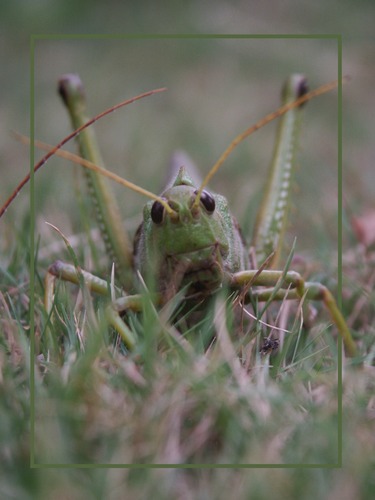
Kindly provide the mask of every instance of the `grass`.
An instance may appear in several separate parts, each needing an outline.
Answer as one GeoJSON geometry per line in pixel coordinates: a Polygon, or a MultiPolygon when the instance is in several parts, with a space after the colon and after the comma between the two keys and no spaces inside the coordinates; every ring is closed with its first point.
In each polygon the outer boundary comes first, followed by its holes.
{"type": "MultiPolygon", "coordinates": [[[[374,395],[375,383],[374,302],[369,290],[369,301],[357,308],[365,289],[370,255],[357,256],[357,270],[351,265],[349,274],[345,273],[344,307],[358,312],[350,318],[364,364],[361,368],[347,360],[344,364],[343,406],[343,458],[351,471],[323,469],[337,463],[339,445],[337,350],[325,317],[321,312],[309,335],[292,345],[287,340],[275,355],[261,355],[259,351],[264,333],[249,322],[241,328],[222,297],[206,322],[199,324],[189,342],[184,342],[170,322],[171,311],[157,312],[147,300],[145,314],[130,316],[129,323],[140,339],[136,351],[130,355],[104,323],[101,303],[88,296],[75,303],[73,287],[61,285],[59,289],[58,314],[52,332],[42,305],[43,283],[39,274],[36,280],[35,313],[36,317],[35,402],[35,461],[42,464],[136,464],[208,465],[225,466],[236,464],[302,464],[319,466],[319,470],[299,469],[268,469],[244,472],[239,469],[99,469],[75,470],[29,469],[30,444],[29,335],[28,322],[27,241],[20,237],[16,246],[12,245],[7,259],[3,257],[2,274],[0,359],[1,365],[1,493],[4,498],[86,498],[119,497],[124,490],[129,498],[152,496],[156,498],[223,498],[230,494],[236,498],[247,498],[251,495],[311,498],[312,491],[332,489],[338,499],[348,487],[355,498],[368,498],[374,486],[371,468],[374,464],[374,395]],[[212,330],[212,322],[217,329],[217,340],[207,352],[201,346],[212,330]]],[[[285,322],[294,322],[295,312],[287,310],[285,322]]],[[[267,321],[272,321],[272,312],[268,311],[267,321]]],[[[299,328],[288,339],[297,337],[299,328]]]]}

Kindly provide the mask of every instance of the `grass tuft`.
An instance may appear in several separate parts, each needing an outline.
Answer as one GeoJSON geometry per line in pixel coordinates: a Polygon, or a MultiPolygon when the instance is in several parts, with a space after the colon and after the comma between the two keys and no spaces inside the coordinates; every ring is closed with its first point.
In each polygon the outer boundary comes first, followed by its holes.
{"type": "MultiPolygon", "coordinates": [[[[314,480],[320,482],[322,491],[329,486],[339,493],[347,482],[356,497],[373,484],[370,468],[374,463],[374,392],[375,386],[374,301],[369,287],[368,256],[345,274],[344,306],[359,344],[364,365],[361,369],[345,361],[343,381],[343,458],[356,468],[349,478],[338,471],[332,478],[323,470],[313,471],[309,480],[305,473],[272,469],[272,481],[267,481],[266,469],[244,476],[238,467],[245,465],[288,464],[329,467],[340,460],[340,422],[337,348],[332,329],[321,312],[309,332],[302,328],[301,307],[289,302],[270,304],[261,318],[250,319],[233,297],[219,296],[204,318],[189,326],[189,314],[183,314],[179,296],[158,311],[145,294],[143,314],[127,314],[127,323],[138,339],[136,350],[131,354],[105,322],[104,301],[64,283],[58,283],[54,315],[47,317],[43,305],[44,286],[41,274],[36,280],[35,313],[35,440],[32,447],[30,421],[30,344],[27,263],[18,252],[3,259],[1,296],[0,377],[1,495],[7,497],[28,498],[58,496],[71,498],[115,496],[125,488],[130,498],[139,496],[195,498],[199,496],[247,498],[255,493],[268,496],[276,493],[275,479],[288,494],[308,498],[314,480]],[[28,466],[31,452],[37,464],[66,466],[135,465],[136,469],[52,469],[30,470],[28,466]],[[146,468],[149,464],[185,467],[181,469],[157,470],[146,468]],[[234,469],[192,469],[188,467],[229,467],[234,469]],[[371,299],[364,304],[362,296],[371,299]]],[[[27,256],[27,242],[23,242],[23,255],[27,256]]]]}

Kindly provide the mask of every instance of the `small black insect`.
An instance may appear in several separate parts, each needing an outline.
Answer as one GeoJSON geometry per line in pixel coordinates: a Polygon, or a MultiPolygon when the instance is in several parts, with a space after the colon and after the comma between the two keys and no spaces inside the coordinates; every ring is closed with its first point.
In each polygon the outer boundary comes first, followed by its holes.
{"type": "Polygon", "coordinates": [[[280,340],[276,339],[265,338],[262,346],[260,350],[260,353],[263,355],[270,354],[274,352],[279,346],[279,341],[280,340]]]}

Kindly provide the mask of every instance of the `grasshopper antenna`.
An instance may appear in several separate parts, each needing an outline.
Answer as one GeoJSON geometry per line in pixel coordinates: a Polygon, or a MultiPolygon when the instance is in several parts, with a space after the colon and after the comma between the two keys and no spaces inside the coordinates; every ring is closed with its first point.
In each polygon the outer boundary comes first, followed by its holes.
{"type": "MultiPolygon", "coordinates": [[[[335,80],[308,92],[306,85],[301,85],[299,92],[299,97],[294,101],[286,104],[280,107],[274,112],[270,113],[253,125],[237,136],[230,144],[207,174],[198,190],[193,204],[191,209],[196,209],[198,208],[201,196],[204,189],[215,174],[226,160],[232,151],[245,139],[253,133],[266,125],[275,119],[283,115],[293,109],[316,97],[326,93],[338,87],[339,81],[335,80]]],[[[342,79],[342,83],[344,83],[350,79],[346,76],[342,79]]]]}
{"type": "MultiPolygon", "coordinates": [[[[121,102],[102,112],[75,130],[56,145],[34,166],[33,171],[35,173],[47,162],[50,157],[57,153],[65,144],[78,135],[78,134],[101,118],[115,111],[120,108],[132,103],[136,101],[160,92],[168,90],[164,87],[164,88],[155,89],[141,94],[121,102]]],[[[28,182],[31,176],[31,171],[19,184],[5,203],[0,210],[0,219],[22,189],[28,182]]],[[[173,210],[169,206],[169,211],[173,210]]]]}
{"type": "MultiPolygon", "coordinates": [[[[65,159],[75,164],[79,164],[85,168],[96,172],[136,192],[149,198],[160,202],[164,207],[171,217],[174,217],[175,212],[163,198],[135,184],[108,170],[78,155],[62,149],[57,149],[54,153],[55,155],[65,159]]],[[[35,141],[34,144],[37,148],[42,150],[51,151],[52,146],[41,141],[35,141]]],[[[30,144],[30,139],[26,136],[13,132],[16,139],[25,144],[30,144]]]]}

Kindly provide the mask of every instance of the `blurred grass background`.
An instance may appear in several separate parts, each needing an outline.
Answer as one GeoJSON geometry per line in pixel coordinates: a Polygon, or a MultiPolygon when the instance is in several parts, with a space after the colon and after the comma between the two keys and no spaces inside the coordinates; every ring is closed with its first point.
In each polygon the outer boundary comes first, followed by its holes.
{"type": "MultiPolygon", "coordinates": [[[[35,48],[35,128],[37,137],[53,144],[70,131],[69,121],[56,93],[56,79],[65,72],[79,72],[86,86],[90,116],[119,101],[155,87],[168,86],[168,92],[148,99],[110,116],[95,126],[107,166],[147,188],[158,192],[164,167],[174,149],[183,148],[203,171],[207,171],[236,134],[278,105],[281,85],[288,73],[297,71],[307,74],[312,87],[333,79],[337,73],[337,48],[334,40],[231,40],[227,39],[197,40],[136,40],[126,39],[72,40],[39,40],[35,48]]],[[[349,2],[270,2],[220,1],[210,4],[192,1],[182,9],[177,2],[133,4],[74,1],[15,1],[1,4],[0,50],[3,68],[0,74],[0,200],[4,199],[28,169],[28,151],[9,136],[10,129],[29,134],[29,33],[316,33],[343,33],[343,72],[353,78],[343,91],[343,112],[344,249],[354,243],[348,216],[374,206],[374,143],[373,139],[374,71],[373,5],[371,1],[349,2]]],[[[235,491],[237,498],[278,496],[282,498],[344,498],[372,498],[375,486],[370,470],[374,457],[371,435],[373,420],[365,418],[368,401],[365,391],[373,391],[373,385],[359,376],[351,377],[347,398],[353,404],[346,411],[344,434],[344,470],[218,470],[187,474],[177,471],[79,471],[63,470],[38,472],[28,469],[29,452],[24,418],[28,413],[24,392],[27,375],[9,370],[2,357],[4,380],[1,386],[2,437],[8,441],[2,457],[12,457],[1,482],[4,498],[96,498],[138,498],[153,494],[160,498],[223,498],[235,491]],[[27,441],[17,442],[18,435],[22,435],[27,441]]],[[[306,108],[289,237],[298,236],[298,251],[305,251],[317,261],[326,256],[329,261],[337,246],[337,162],[336,93],[311,102],[306,108]]],[[[230,198],[235,214],[249,232],[271,152],[274,126],[255,135],[235,152],[210,186],[230,198]]],[[[47,242],[51,231],[45,228],[44,220],[54,223],[67,234],[81,230],[73,191],[74,175],[71,167],[54,160],[37,177],[37,228],[47,242]]],[[[2,245],[7,250],[12,244],[14,232],[22,230],[18,222],[28,208],[28,192],[24,191],[1,223],[2,245]]],[[[137,195],[116,188],[125,218],[140,213],[143,202],[137,195]]]]}
{"type": "MultiPolygon", "coordinates": [[[[107,166],[129,179],[158,193],[171,155],[175,149],[184,149],[203,172],[207,172],[234,137],[261,117],[278,106],[281,88],[286,77],[293,72],[308,74],[312,87],[333,79],[337,76],[337,44],[335,40],[320,40],[187,39],[99,39],[78,40],[73,38],[66,40],[37,40],[35,48],[35,136],[54,144],[70,131],[69,121],[56,93],[56,81],[65,72],[78,72],[86,87],[90,116],[126,98],[156,87],[165,86],[169,89],[166,94],[150,98],[110,117],[97,124],[96,129],[107,166]]],[[[318,234],[312,228],[319,226],[323,238],[335,230],[336,221],[337,173],[337,109],[335,95],[329,95],[310,105],[306,111],[298,177],[299,192],[295,192],[293,230],[309,247],[318,234]],[[320,201],[320,213],[316,213],[317,195],[320,201]],[[317,158],[317,142],[321,156],[317,158]]],[[[232,202],[232,208],[237,217],[250,225],[255,215],[273,146],[275,124],[258,133],[235,152],[214,181],[213,189],[226,195],[232,202]]],[[[74,199],[72,167],[54,160],[37,178],[37,214],[41,224],[39,231],[44,231],[42,220],[52,221],[69,234],[78,210],[74,199]]],[[[130,192],[116,189],[125,217],[140,213],[144,200],[130,192]]]]}
{"type": "MultiPolygon", "coordinates": [[[[297,71],[307,75],[312,87],[335,78],[337,73],[337,45],[335,40],[170,39],[166,40],[97,39],[79,40],[73,38],[69,40],[37,40],[35,47],[35,127],[37,137],[51,143],[57,142],[70,131],[66,114],[56,94],[56,80],[65,72],[78,72],[86,85],[90,114],[95,114],[122,99],[159,86],[167,86],[169,93],[146,100],[107,118],[96,127],[106,165],[155,192],[160,189],[160,177],[174,148],[184,149],[203,171],[207,171],[236,134],[278,105],[280,88],[287,75],[297,71]]],[[[370,2],[362,2],[349,12],[343,4],[329,4],[317,30],[312,20],[317,18],[320,8],[301,1],[297,8],[286,10],[275,3],[274,10],[281,27],[271,21],[265,30],[261,2],[256,9],[241,3],[218,2],[213,12],[192,1],[184,14],[184,21],[169,22],[177,7],[171,2],[159,10],[131,7],[122,16],[121,3],[110,3],[125,25],[106,27],[99,2],[37,2],[30,4],[18,1],[1,6],[4,69],[1,74],[1,199],[5,198],[28,167],[28,151],[9,136],[10,129],[29,133],[29,46],[27,37],[20,31],[27,19],[32,32],[65,33],[146,32],[173,32],[197,33],[207,21],[206,33],[250,32],[255,33],[323,33],[350,30],[343,44],[343,72],[353,79],[344,89],[344,127],[343,154],[345,204],[353,211],[371,205],[374,197],[370,128],[365,125],[370,120],[373,77],[371,73],[371,43],[366,36],[366,14],[372,11],[370,2]],[[314,28],[302,30],[303,21],[298,14],[305,7],[314,28]],[[340,29],[328,29],[327,20],[334,17],[340,29]],[[361,25],[361,38],[353,36],[357,25],[361,25]],[[66,22],[74,18],[76,25],[66,22]]],[[[306,108],[291,226],[303,248],[318,248],[329,241],[335,246],[337,209],[337,117],[336,94],[331,94],[309,104],[306,108]]],[[[212,188],[228,197],[239,220],[251,226],[273,143],[273,130],[271,125],[250,139],[235,152],[214,181],[212,188]]],[[[38,215],[56,222],[63,211],[62,230],[68,226],[77,207],[69,195],[72,191],[70,166],[50,165],[38,176],[38,215]]],[[[144,201],[130,193],[122,193],[124,217],[139,212],[144,201]]],[[[19,196],[17,210],[27,205],[28,197],[26,192],[19,196]]]]}

